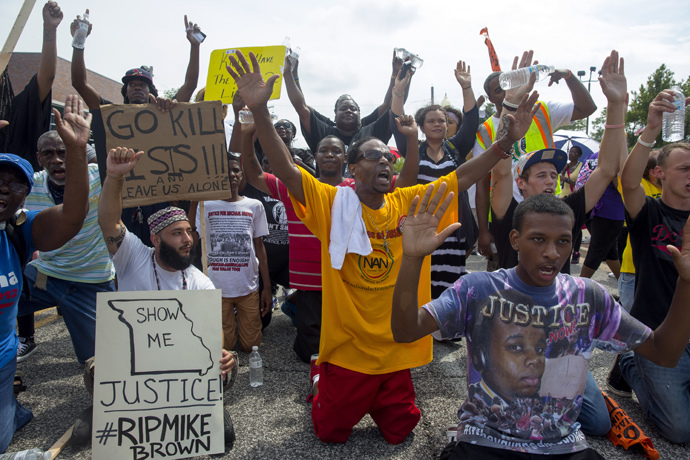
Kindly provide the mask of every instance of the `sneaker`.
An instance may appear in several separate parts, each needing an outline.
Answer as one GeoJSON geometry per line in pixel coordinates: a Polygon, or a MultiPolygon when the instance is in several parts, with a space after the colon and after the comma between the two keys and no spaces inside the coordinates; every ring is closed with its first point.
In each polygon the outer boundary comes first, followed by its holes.
{"type": "Polygon", "coordinates": [[[296,328],[296,305],[293,304],[287,300],[286,300],[282,303],[281,308],[281,310],[284,314],[290,318],[291,318],[292,323],[296,328]]]}
{"type": "Polygon", "coordinates": [[[93,404],[80,413],[75,422],[73,428],[69,443],[74,446],[83,446],[91,443],[93,415],[93,404]]]}
{"type": "Polygon", "coordinates": [[[609,278],[615,278],[615,274],[613,272],[609,272],[608,275],[609,278]]]}
{"type": "Polygon", "coordinates": [[[632,397],[632,389],[625,380],[620,368],[620,361],[621,355],[617,355],[611,367],[606,381],[606,385],[609,391],[614,394],[621,397],[630,398],[632,397]]]}
{"type": "Polygon", "coordinates": [[[236,436],[233,424],[230,415],[226,409],[223,410],[224,415],[223,419],[224,423],[224,439],[225,447],[229,449],[233,449],[232,448],[236,439],[236,436]]]}
{"type": "Polygon", "coordinates": [[[580,253],[578,252],[573,252],[571,259],[571,264],[579,264],[580,260],[580,253]]]}
{"type": "Polygon", "coordinates": [[[19,342],[17,352],[17,361],[18,363],[23,361],[33,354],[36,350],[37,346],[34,340],[30,338],[23,337],[19,337],[19,342]]]}

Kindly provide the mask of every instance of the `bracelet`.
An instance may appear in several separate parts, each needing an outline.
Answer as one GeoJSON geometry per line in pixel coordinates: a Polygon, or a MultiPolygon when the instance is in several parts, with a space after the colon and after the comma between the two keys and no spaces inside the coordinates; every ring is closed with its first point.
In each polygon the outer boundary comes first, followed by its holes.
{"type": "Polygon", "coordinates": [[[111,172],[107,172],[106,174],[107,176],[112,178],[115,180],[124,180],[125,176],[124,175],[120,176],[115,175],[110,173],[111,172]]]}
{"type": "Polygon", "coordinates": [[[613,129],[624,128],[625,126],[625,124],[619,124],[613,125],[605,124],[605,129],[613,129]]]}
{"type": "Polygon", "coordinates": [[[572,77],[572,73],[571,70],[568,70],[568,74],[565,78],[564,76],[564,79],[567,80],[572,77]]]}
{"type": "Polygon", "coordinates": [[[397,75],[393,75],[392,74],[391,79],[394,79],[394,81],[397,77],[397,75]]]}
{"type": "Polygon", "coordinates": [[[502,102],[503,106],[516,110],[519,108],[519,104],[517,104],[511,103],[505,100],[502,102]]]}
{"type": "Polygon", "coordinates": [[[504,151],[500,146],[498,142],[499,141],[497,141],[493,143],[491,147],[496,147],[496,149],[494,149],[494,153],[501,159],[507,159],[511,157],[509,151],[504,151]]]}
{"type": "Polygon", "coordinates": [[[404,96],[404,92],[403,94],[401,94],[395,91],[393,91],[393,94],[398,97],[401,98],[405,97],[404,96]]]}
{"type": "Polygon", "coordinates": [[[295,82],[299,81],[299,77],[295,78],[294,79],[295,82]]]}
{"type": "Polygon", "coordinates": [[[655,140],[651,142],[646,142],[641,139],[641,135],[637,140],[637,143],[641,144],[643,146],[650,148],[650,149],[653,148],[656,142],[656,140],[655,140]]]}
{"type": "Polygon", "coordinates": [[[469,89],[471,89],[471,85],[466,86],[468,87],[462,87],[461,85],[461,87],[463,91],[469,89]]]}

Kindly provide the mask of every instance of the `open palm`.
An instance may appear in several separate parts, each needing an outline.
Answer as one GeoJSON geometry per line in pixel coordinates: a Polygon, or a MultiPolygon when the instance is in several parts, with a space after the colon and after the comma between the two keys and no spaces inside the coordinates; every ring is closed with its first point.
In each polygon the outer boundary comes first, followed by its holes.
{"type": "Polygon", "coordinates": [[[405,256],[416,257],[423,257],[429,255],[445,241],[448,236],[461,225],[457,222],[450,225],[441,231],[437,232],[438,226],[445,211],[453,199],[453,193],[449,193],[439,208],[438,205],[447,187],[447,183],[441,183],[437,192],[431,197],[434,192],[434,186],[430,185],[421,199],[417,196],[412,202],[403,227],[403,252],[405,256]]]}
{"type": "Polygon", "coordinates": [[[76,146],[85,147],[90,135],[90,127],[92,116],[90,112],[85,114],[85,107],[83,102],[77,95],[69,95],[66,99],[62,118],[58,111],[54,109],[56,127],[59,134],[66,146],[74,145],[76,146]]]}

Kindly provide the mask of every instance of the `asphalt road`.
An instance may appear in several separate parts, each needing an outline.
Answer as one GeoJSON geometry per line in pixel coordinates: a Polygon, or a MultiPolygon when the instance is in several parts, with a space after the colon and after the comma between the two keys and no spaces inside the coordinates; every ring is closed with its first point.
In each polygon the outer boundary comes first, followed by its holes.
{"type": "MultiPolygon", "coordinates": [[[[370,417],[365,417],[355,428],[348,442],[342,445],[323,444],[314,435],[310,417],[310,405],[304,401],[309,389],[309,366],[299,361],[292,350],[295,331],[289,319],[277,309],[270,326],[265,330],[261,350],[264,366],[264,385],[256,389],[249,386],[248,354],[240,352],[240,367],[238,380],[226,402],[234,422],[237,438],[233,451],[212,458],[255,459],[422,459],[436,459],[446,443],[446,429],[455,423],[458,405],[466,395],[466,377],[467,355],[464,343],[435,343],[433,363],[412,371],[422,419],[411,435],[401,445],[391,446],[385,442],[370,417]]],[[[38,351],[19,366],[29,390],[20,394],[20,401],[34,412],[35,419],[16,434],[8,452],[32,448],[48,449],[69,429],[79,413],[89,405],[89,395],[81,384],[82,367],[77,363],[68,333],[61,318],[55,314],[55,309],[48,309],[36,315],[38,351]]],[[[653,441],[662,459],[690,459],[690,446],[673,444],[663,439],[642,414],[636,399],[614,398],[653,441]]],[[[643,459],[642,454],[617,448],[606,438],[588,437],[589,443],[607,459],[643,459]]],[[[591,368],[596,379],[603,387],[612,356],[596,350],[591,361],[591,368]]],[[[67,447],[57,457],[67,459],[91,459],[91,447],[67,447]]],[[[604,265],[594,277],[612,292],[617,293],[615,279],[608,277],[608,269],[604,265]]],[[[485,268],[483,257],[471,256],[467,266],[472,272],[485,268]]]]}

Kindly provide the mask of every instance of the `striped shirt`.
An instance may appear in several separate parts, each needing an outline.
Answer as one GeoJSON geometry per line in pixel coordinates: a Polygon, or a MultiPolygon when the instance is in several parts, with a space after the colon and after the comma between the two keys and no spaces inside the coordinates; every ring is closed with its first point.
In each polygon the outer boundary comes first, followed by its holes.
{"type": "MultiPolygon", "coordinates": [[[[111,261],[97,221],[98,217],[98,204],[101,187],[99,172],[97,165],[88,165],[90,187],[89,194],[89,210],[81,230],[73,239],[57,250],[46,252],[39,252],[39,258],[31,262],[41,273],[59,279],[90,284],[107,282],[113,279],[115,275],[115,270],[111,261]]],[[[48,188],[47,180],[48,176],[44,170],[34,174],[34,185],[24,204],[27,209],[40,211],[56,205],[48,188]]]]}

